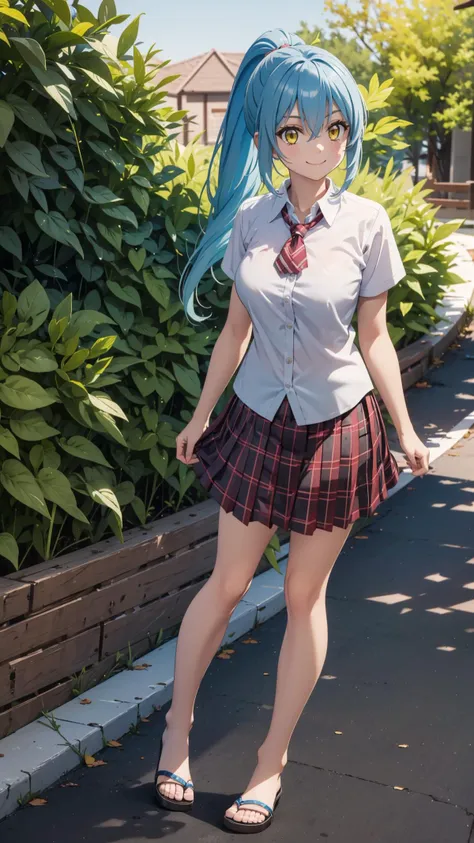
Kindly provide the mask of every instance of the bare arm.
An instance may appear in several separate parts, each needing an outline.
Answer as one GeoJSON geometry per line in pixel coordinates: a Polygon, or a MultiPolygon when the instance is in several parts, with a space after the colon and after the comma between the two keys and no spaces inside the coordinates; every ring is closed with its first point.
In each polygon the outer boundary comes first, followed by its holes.
{"type": "Polygon", "coordinates": [[[227,318],[224,326],[213,348],[203,389],[197,405],[193,414],[193,420],[204,426],[208,420],[217,402],[243,358],[250,342],[252,330],[252,324],[249,313],[238,296],[234,284],[231,290],[231,296],[227,318]]]}

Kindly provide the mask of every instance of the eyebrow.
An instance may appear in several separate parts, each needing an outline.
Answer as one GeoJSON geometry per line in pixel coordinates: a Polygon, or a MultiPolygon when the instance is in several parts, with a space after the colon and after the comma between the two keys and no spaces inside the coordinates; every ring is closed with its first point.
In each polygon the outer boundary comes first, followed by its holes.
{"type": "MultiPolygon", "coordinates": [[[[302,118],[297,115],[295,114],[296,115],[291,114],[287,119],[287,120],[294,119],[298,120],[303,123],[302,118]]],[[[331,115],[331,119],[334,115],[339,115],[343,118],[342,112],[338,109],[333,111],[331,115]]],[[[325,119],[329,119],[329,116],[325,116],[325,119]]]]}

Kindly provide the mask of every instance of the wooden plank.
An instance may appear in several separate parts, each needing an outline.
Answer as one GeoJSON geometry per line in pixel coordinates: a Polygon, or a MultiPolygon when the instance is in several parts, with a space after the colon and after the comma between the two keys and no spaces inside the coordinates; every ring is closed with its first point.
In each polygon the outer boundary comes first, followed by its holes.
{"type": "MultiPolygon", "coordinates": [[[[20,703],[11,706],[0,712],[0,739],[31,722],[45,711],[49,712],[77,696],[77,681],[73,678],[65,681],[20,703]]],[[[80,678],[80,697],[85,696],[88,689],[95,686],[108,677],[115,666],[116,660],[115,654],[91,666],[80,678]]],[[[131,646],[132,659],[138,658],[149,651],[150,647],[147,641],[142,641],[131,646]]]]}
{"type": "Polygon", "coordinates": [[[211,570],[215,563],[216,536],[213,536],[201,545],[162,561],[133,575],[94,590],[83,596],[44,611],[0,630],[0,658],[4,660],[25,654],[34,649],[55,643],[60,637],[73,635],[136,606],[150,601],[211,570]]]}
{"type": "Polygon", "coordinates": [[[470,182],[439,182],[427,181],[424,188],[438,190],[448,192],[469,192],[470,182]]]}
{"type": "Polygon", "coordinates": [[[0,577],[0,624],[17,617],[27,614],[30,607],[30,599],[31,585],[27,583],[12,581],[6,577],[0,577]]]}
{"type": "Polygon", "coordinates": [[[461,199],[445,199],[427,196],[426,201],[434,205],[441,207],[450,207],[462,209],[469,209],[469,200],[461,199]]]}
{"type": "Polygon", "coordinates": [[[73,672],[98,661],[101,628],[97,626],[51,647],[34,652],[27,656],[9,662],[9,681],[0,683],[0,704],[11,702],[43,689],[57,681],[70,677],[73,672]]]}
{"type": "Polygon", "coordinates": [[[429,358],[431,351],[431,346],[428,340],[422,338],[404,348],[396,352],[398,357],[401,373],[428,355],[429,358]]]}
{"type": "Polygon", "coordinates": [[[104,632],[101,659],[115,653],[131,644],[143,643],[148,642],[148,647],[153,647],[156,636],[161,629],[166,629],[181,621],[191,601],[201,588],[204,583],[200,582],[188,586],[173,594],[162,597],[137,609],[133,612],[124,615],[104,623],[104,632]]]}
{"type": "Polygon", "coordinates": [[[33,584],[32,611],[36,611],[94,587],[102,583],[156,561],[217,533],[219,506],[215,500],[210,499],[173,515],[162,518],[145,527],[135,528],[126,532],[123,545],[118,539],[112,538],[59,558],[48,563],[41,563],[23,571],[7,575],[7,579],[33,584]]]}

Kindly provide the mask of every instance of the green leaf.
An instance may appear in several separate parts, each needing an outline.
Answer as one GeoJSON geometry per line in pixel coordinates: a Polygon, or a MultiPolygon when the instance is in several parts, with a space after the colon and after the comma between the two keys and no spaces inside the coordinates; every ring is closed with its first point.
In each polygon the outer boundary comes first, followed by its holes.
{"type": "Polygon", "coordinates": [[[14,434],[19,438],[26,441],[39,441],[59,434],[61,432],[47,424],[41,414],[33,412],[24,413],[18,418],[12,417],[10,420],[10,426],[14,434]]]}
{"type": "Polygon", "coordinates": [[[30,186],[31,193],[44,212],[48,213],[48,206],[46,198],[45,193],[31,181],[29,186],[30,186]]]}
{"type": "Polygon", "coordinates": [[[19,350],[20,364],[21,368],[31,372],[39,373],[56,371],[58,367],[57,361],[51,351],[44,346],[41,345],[23,352],[19,350]]]}
{"type": "Polygon", "coordinates": [[[119,405],[112,401],[106,393],[92,392],[88,394],[90,402],[96,409],[106,413],[111,416],[116,416],[126,421],[129,420],[119,405]]]}
{"type": "Polygon", "coordinates": [[[117,47],[117,57],[121,59],[135,43],[137,39],[140,19],[142,13],[132,20],[132,21],[123,31],[120,36],[117,47]]]}
{"type": "Polygon", "coordinates": [[[48,147],[49,153],[57,165],[66,170],[70,170],[76,168],[77,164],[76,160],[70,149],[63,145],[57,144],[53,144],[48,147]]]}
{"type": "Polygon", "coordinates": [[[76,121],[77,115],[74,106],[72,94],[69,86],[65,83],[64,78],[54,71],[48,70],[44,71],[32,66],[33,72],[49,96],[72,118],[76,121]]]}
{"type": "Polygon", "coordinates": [[[0,399],[7,405],[18,409],[31,410],[49,406],[57,400],[53,397],[42,387],[34,381],[19,375],[13,375],[8,377],[0,385],[0,399]]]}
{"type": "Polygon", "coordinates": [[[15,117],[13,110],[8,103],[3,100],[0,100],[0,147],[4,147],[14,123],[15,117]]]}
{"type": "Polygon", "coordinates": [[[17,500],[48,518],[50,518],[50,514],[45,501],[42,491],[33,474],[19,460],[10,459],[3,461],[0,471],[0,481],[6,491],[17,500]]]}
{"type": "Polygon", "coordinates": [[[150,196],[148,192],[144,189],[140,187],[130,186],[130,191],[135,202],[145,215],[149,212],[148,211],[150,200],[150,196]]]}
{"type": "Polygon", "coordinates": [[[13,43],[20,54],[27,64],[32,67],[36,67],[46,71],[46,56],[40,44],[33,38],[10,37],[10,41],[13,43]]]}
{"type": "Polygon", "coordinates": [[[50,304],[48,296],[45,290],[39,281],[35,279],[32,283],[27,286],[20,294],[18,301],[18,314],[20,319],[25,322],[32,321],[35,331],[46,319],[50,309],[50,304]]]}
{"type": "Polygon", "coordinates": [[[107,22],[111,18],[115,17],[117,14],[116,6],[114,0],[102,0],[98,12],[98,19],[100,24],[107,22]]]}
{"type": "Polygon", "coordinates": [[[101,141],[86,140],[88,144],[93,151],[115,167],[120,174],[123,175],[125,171],[125,160],[111,147],[101,141]]]}
{"type": "Polygon", "coordinates": [[[103,238],[118,251],[121,252],[122,240],[122,231],[120,225],[110,226],[106,226],[99,222],[97,225],[98,230],[103,238]]]}
{"type": "Polygon", "coordinates": [[[55,136],[40,111],[23,98],[14,94],[7,94],[6,98],[13,110],[16,117],[29,127],[40,134],[46,135],[55,140],[55,136]]]}
{"type": "Polygon", "coordinates": [[[135,45],[133,50],[134,60],[134,75],[137,85],[144,86],[146,70],[145,62],[141,53],[135,45]]]}
{"type": "Polygon", "coordinates": [[[8,167],[11,179],[14,186],[18,191],[26,203],[28,199],[29,191],[29,184],[28,179],[25,173],[19,170],[12,168],[8,167]]]}
{"type": "MultiPolygon", "coordinates": [[[[18,10],[13,8],[10,8],[2,3],[0,7],[0,16],[5,16],[25,25],[29,27],[28,21],[24,15],[18,10]]],[[[0,26],[5,25],[5,22],[1,21],[0,26]]]]}
{"type": "Polygon", "coordinates": [[[107,286],[114,295],[121,300],[131,304],[141,309],[141,300],[138,291],[130,285],[122,286],[116,282],[108,280],[107,282],[107,286]]]}
{"type": "Polygon", "coordinates": [[[141,270],[144,264],[146,257],[147,253],[145,247],[138,250],[130,249],[128,253],[128,258],[130,262],[134,268],[137,272],[141,270]]]}
{"type": "Polygon", "coordinates": [[[76,265],[79,271],[86,281],[90,283],[95,283],[103,274],[103,268],[100,266],[94,265],[89,261],[84,260],[84,261],[77,259],[76,261],[76,265]]]}
{"type": "Polygon", "coordinates": [[[106,323],[109,324],[114,322],[114,320],[97,311],[89,310],[84,310],[78,311],[71,318],[67,333],[69,337],[77,333],[81,337],[87,336],[95,329],[97,325],[106,323]]]}
{"type": "Polygon", "coordinates": [[[58,17],[61,20],[69,27],[71,24],[71,13],[69,5],[67,0],[43,0],[54,12],[58,17]]]}
{"type": "Polygon", "coordinates": [[[91,101],[81,97],[76,100],[76,107],[80,114],[92,125],[104,134],[111,138],[110,131],[107,122],[96,105],[91,101]]]}
{"type": "Polygon", "coordinates": [[[197,373],[177,363],[172,362],[172,367],[178,384],[189,394],[195,397],[199,397],[201,390],[201,384],[197,373]]]}
{"type": "Polygon", "coordinates": [[[19,549],[16,540],[12,534],[4,532],[0,534],[0,555],[7,559],[12,563],[13,567],[17,570],[19,569],[19,549]]]}
{"type": "Polygon", "coordinates": [[[124,200],[112,192],[108,187],[102,185],[98,185],[94,187],[85,187],[83,192],[85,197],[91,202],[98,204],[102,204],[122,202],[124,200]]]}
{"type": "Polygon", "coordinates": [[[79,192],[82,193],[84,188],[84,176],[83,172],[78,167],[72,170],[66,171],[68,176],[71,180],[79,192]]]}
{"type": "Polygon", "coordinates": [[[56,469],[49,467],[44,467],[38,473],[37,480],[45,498],[54,503],[75,518],[85,523],[89,524],[88,519],[77,506],[77,502],[69,481],[63,473],[56,469]]]}
{"type": "Polygon", "coordinates": [[[101,337],[95,341],[89,351],[89,359],[91,360],[101,356],[102,354],[106,353],[111,349],[117,337],[113,336],[109,336],[107,337],[101,337]]]}
{"type": "Polygon", "coordinates": [[[88,68],[82,66],[78,68],[81,72],[85,74],[99,87],[114,97],[118,99],[118,94],[111,84],[101,76],[99,74],[95,73],[88,68]]]}
{"type": "Polygon", "coordinates": [[[143,275],[146,288],[150,294],[162,307],[167,308],[170,300],[170,291],[163,279],[157,278],[150,270],[145,270],[143,275]]]}
{"type": "Polygon", "coordinates": [[[128,448],[127,443],[122,433],[116,424],[112,416],[105,412],[96,409],[94,412],[94,416],[108,434],[121,445],[126,448],[128,448]]]}
{"type": "Polygon", "coordinates": [[[107,206],[102,208],[103,213],[109,216],[123,221],[132,225],[136,228],[138,228],[138,222],[135,215],[127,206],[121,205],[112,205],[111,207],[107,206]]]}
{"type": "Polygon", "coordinates": [[[48,178],[48,174],[44,169],[40,153],[38,149],[31,143],[24,141],[5,142],[5,149],[10,158],[22,169],[35,176],[44,177],[48,178]]]}
{"type": "Polygon", "coordinates": [[[13,229],[8,226],[0,226],[0,247],[17,257],[19,261],[22,261],[22,246],[20,238],[13,229]]]}
{"type": "Polygon", "coordinates": [[[80,435],[69,437],[67,441],[63,438],[59,439],[59,445],[68,453],[76,457],[80,460],[85,460],[111,468],[113,468],[97,446],[85,437],[80,435]]]}
{"type": "Polygon", "coordinates": [[[54,240],[56,240],[66,245],[71,245],[83,258],[84,255],[81,244],[77,237],[72,231],[70,227],[70,223],[63,215],[56,211],[53,211],[48,214],[38,210],[35,213],[35,219],[40,229],[54,240]]]}
{"type": "Polygon", "coordinates": [[[14,456],[20,459],[20,455],[17,441],[15,437],[10,430],[0,425],[0,445],[6,450],[14,456]]]}
{"type": "Polygon", "coordinates": [[[86,347],[85,349],[77,349],[67,360],[62,366],[63,371],[67,372],[75,370],[81,366],[89,356],[89,351],[86,347]]]}

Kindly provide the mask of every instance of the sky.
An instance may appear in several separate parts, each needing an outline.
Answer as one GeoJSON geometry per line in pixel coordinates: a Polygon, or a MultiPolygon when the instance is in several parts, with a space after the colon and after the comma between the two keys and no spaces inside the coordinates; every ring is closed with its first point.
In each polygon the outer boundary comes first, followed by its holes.
{"type": "MultiPolygon", "coordinates": [[[[324,0],[223,0],[131,0],[115,0],[118,14],[131,14],[130,20],[141,12],[145,12],[140,22],[139,39],[146,48],[153,43],[163,51],[157,58],[178,61],[205,52],[214,47],[223,51],[245,52],[253,41],[266,30],[279,28],[295,32],[302,20],[312,28],[316,27],[325,28],[329,18],[324,13],[324,0]]],[[[84,0],[86,6],[96,13],[100,0],[84,0]]],[[[118,35],[122,27],[112,28],[112,33],[118,35]]]]}

